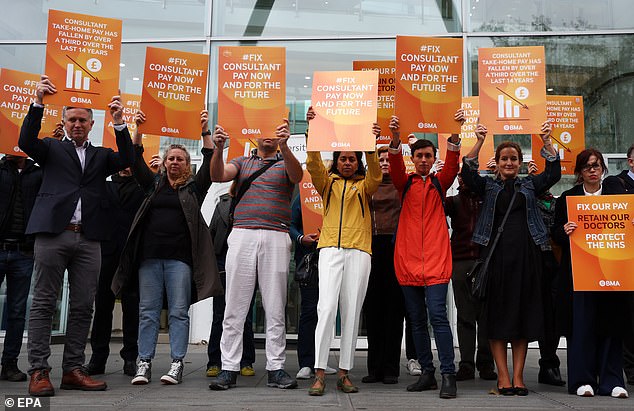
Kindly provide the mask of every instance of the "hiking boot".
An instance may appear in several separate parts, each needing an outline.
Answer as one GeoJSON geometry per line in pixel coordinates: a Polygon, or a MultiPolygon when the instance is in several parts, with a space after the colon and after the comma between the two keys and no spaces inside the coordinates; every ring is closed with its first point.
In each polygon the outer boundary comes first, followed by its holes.
{"type": "Polygon", "coordinates": [[[238,371],[232,371],[222,370],[217,377],[213,379],[209,385],[210,390],[226,390],[230,388],[235,387],[237,379],[238,371]]]}
{"type": "Polygon", "coordinates": [[[151,362],[148,360],[140,360],[137,365],[137,370],[135,375],[130,384],[137,385],[143,385],[148,384],[151,380],[151,362]]]}
{"type": "Polygon", "coordinates": [[[275,387],[285,389],[297,388],[297,381],[290,376],[287,372],[282,369],[273,371],[268,371],[268,381],[267,386],[271,387],[275,387]]]}
{"type": "Polygon", "coordinates": [[[171,364],[169,371],[161,377],[160,381],[164,384],[180,384],[182,381],[183,367],[184,369],[183,361],[179,359],[174,359],[171,364]]]}

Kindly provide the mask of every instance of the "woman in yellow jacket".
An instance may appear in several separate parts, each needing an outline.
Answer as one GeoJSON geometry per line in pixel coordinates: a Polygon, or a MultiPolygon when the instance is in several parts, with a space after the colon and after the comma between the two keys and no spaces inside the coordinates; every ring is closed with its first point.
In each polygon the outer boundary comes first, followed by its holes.
{"type": "MultiPolygon", "coordinates": [[[[319,299],[317,308],[318,318],[315,334],[315,380],[309,391],[309,395],[322,395],[325,387],[325,374],[334,324],[339,303],[341,319],[341,335],[340,356],[337,388],[347,393],[359,391],[350,381],[348,374],[353,365],[360,314],[368,283],[371,263],[372,224],[369,205],[372,196],[377,190],[382,178],[376,152],[366,152],[366,160],[368,164],[367,175],[361,159],[362,152],[343,151],[333,153],[333,163],[329,171],[325,169],[319,152],[308,152],[307,169],[311,175],[314,186],[322,197],[324,214],[323,223],[318,246],[320,250],[319,259],[319,299]]],[[[308,122],[315,116],[311,106],[307,114],[308,122]]],[[[376,123],[373,128],[373,132],[377,137],[380,133],[380,129],[376,123]]]]}

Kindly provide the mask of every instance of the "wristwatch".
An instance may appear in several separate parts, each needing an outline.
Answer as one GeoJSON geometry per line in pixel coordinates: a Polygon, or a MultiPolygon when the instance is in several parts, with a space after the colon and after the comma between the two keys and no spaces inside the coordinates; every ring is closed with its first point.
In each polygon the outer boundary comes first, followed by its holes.
{"type": "Polygon", "coordinates": [[[209,136],[213,133],[209,130],[202,132],[201,135],[202,137],[207,136],[209,136]]]}

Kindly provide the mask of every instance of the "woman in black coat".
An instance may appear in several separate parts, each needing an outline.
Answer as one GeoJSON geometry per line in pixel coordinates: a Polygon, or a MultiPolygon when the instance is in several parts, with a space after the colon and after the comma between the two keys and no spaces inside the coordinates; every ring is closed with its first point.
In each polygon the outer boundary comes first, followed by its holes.
{"type": "Polygon", "coordinates": [[[583,151],[577,156],[575,170],[578,184],[563,193],[558,201],[552,233],[552,239],[562,247],[561,265],[558,276],[558,297],[556,301],[556,313],[560,334],[566,336],[568,351],[567,360],[569,393],[589,397],[594,396],[595,392],[600,395],[610,395],[617,398],[627,398],[628,394],[624,387],[622,368],[622,338],[627,316],[625,298],[628,293],[603,291],[599,292],[574,291],[573,287],[569,237],[577,227],[577,223],[568,219],[566,201],[568,196],[620,194],[624,192],[614,178],[601,179],[608,172],[603,156],[598,150],[590,148],[583,151]]]}

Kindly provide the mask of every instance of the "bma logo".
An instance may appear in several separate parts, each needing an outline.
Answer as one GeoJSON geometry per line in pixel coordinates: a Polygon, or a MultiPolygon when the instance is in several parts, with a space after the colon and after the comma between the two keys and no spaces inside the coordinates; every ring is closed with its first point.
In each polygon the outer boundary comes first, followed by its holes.
{"type": "Polygon", "coordinates": [[[620,287],[621,285],[619,281],[617,280],[600,280],[599,282],[599,286],[602,287],[620,287]]]}

